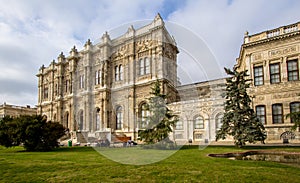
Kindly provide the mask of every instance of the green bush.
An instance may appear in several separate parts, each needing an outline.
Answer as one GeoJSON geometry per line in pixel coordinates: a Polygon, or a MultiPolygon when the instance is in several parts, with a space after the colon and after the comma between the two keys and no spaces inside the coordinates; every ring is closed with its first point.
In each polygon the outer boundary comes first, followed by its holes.
{"type": "Polygon", "coordinates": [[[57,140],[62,137],[65,133],[65,128],[60,124],[56,122],[47,121],[44,117],[39,115],[35,116],[22,116],[14,118],[7,117],[3,118],[0,122],[0,145],[7,147],[17,146],[23,144],[25,149],[28,151],[46,151],[51,150],[59,146],[58,142],[57,140]]]}

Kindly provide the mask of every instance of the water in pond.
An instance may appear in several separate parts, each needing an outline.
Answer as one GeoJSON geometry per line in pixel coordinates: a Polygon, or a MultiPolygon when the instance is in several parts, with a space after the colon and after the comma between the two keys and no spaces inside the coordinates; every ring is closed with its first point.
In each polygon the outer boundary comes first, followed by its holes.
{"type": "Polygon", "coordinates": [[[264,161],[270,161],[275,162],[299,164],[300,166],[300,155],[292,154],[256,154],[254,155],[240,156],[236,156],[235,159],[240,160],[247,160],[264,161]]]}
{"type": "Polygon", "coordinates": [[[284,152],[264,151],[247,151],[247,152],[240,153],[242,152],[236,153],[216,154],[209,154],[209,156],[214,157],[220,157],[227,158],[235,160],[247,160],[264,161],[268,161],[284,163],[295,164],[298,166],[300,166],[300,152],[284,152]]]}

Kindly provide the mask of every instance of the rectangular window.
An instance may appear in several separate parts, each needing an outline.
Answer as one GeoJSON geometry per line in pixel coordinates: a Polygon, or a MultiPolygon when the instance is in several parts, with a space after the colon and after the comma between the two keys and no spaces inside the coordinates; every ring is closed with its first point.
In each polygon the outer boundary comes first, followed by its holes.
{"type": "Polygon", "coordinates": [[[118,81],[119,79],[119,70],[118,66],[115,66],[115,81],[118,81]]]}
{"type": "Polygon", "coordinates": [[[200,116],[194,119],[194,129],[204,129],[204,118],[200,116]]]}
{"type": "Polygon", "coordinates": [[[265,106],[256,106],[256,114],[258,118],[262,124],[266,124],[266,117],[265,106]]]}
{"type": "Polygon", "coordinates": [[[44,89],[44,97],[43,95],[44,99],[48,99],[48,87],[45,86],[44,89]]]}
{"type": "Polygon", "coordinates": [[[263,66],[256,66],[258,67],[254,67],[254,85],[256,86],[263,85],[264,83],[263,70],[263,66]]]}
{"type": "Polygon", "coordinates": [[[273,104],[272,107],[272,112],[273,124],[279,124],[283,123],[283,109],[282,104],[273,104]]]}
{"type": "Polygon", "coordinates": [[[139,71],[140,75],[144,75],[145,74],[144,69],[144,61],[145,60],[141,59],[139,61],[140,73],[139,71]]]}
{"type": "Polygon", "coordinates": [[[183,130],[183,122],[181,121],[177,121],[176,124],[175,129],[178,130],[183,130]]]}
{"type": "Polygon", "coordinates": [[[287,62],[287,67],[288,77],[288,81],[292,81],[299,80],[299,75],[298,64],[298,60],[296,59],[292,60],[291,60],[287,62]]]}
{"type": "Polygon", "coordinates": [[[65,83],[65,92],[67,93],[69,89],[69,80],[66,80],[65,83]]]}
{"type": "MultiPolygon", "coordinates": [[[[293,102],[291,103],[290,104],[290,113],[300,112],[300,102],[293,102]]],[[[291,123],[294,123],[295,121],[295,119],[291,117],[291,123]]]]}
{"type": "Polygon", "coordinates": [[[270,81],[272,84],[275,83],[280,83],[280,64],[278,63],[274,63],[276,64],[271,64],[269,65],[270,71],[270,81]]]}
{"type": "Polygon", "coordinates": [[[122,81],[123,79],[123,66],[121,64],[119,67],[119,80],[122,81]]]}
{"type": "Polygon", "coordinates": [[[101,70],[97,70],[96,72],[95,70],[95,85],[97,85],[101,84],[102,80],[102,75],[101,70]]]}
{"type": "Polygon", "coordinates": [[[145,74],[149,74],[150,72],[150,60],[147,58],[145,58],[145,74]]]}

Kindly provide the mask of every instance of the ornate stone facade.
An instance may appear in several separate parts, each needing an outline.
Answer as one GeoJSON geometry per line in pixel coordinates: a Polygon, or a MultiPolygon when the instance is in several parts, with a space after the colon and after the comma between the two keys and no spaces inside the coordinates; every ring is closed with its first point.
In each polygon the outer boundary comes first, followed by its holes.
{"type": "MultiPolygon", "coordinates": [[[[296,23],[260,33],[252,35],[245,34],[244,43],[241,47],[239,56],[237,59],[237,64],[234,66],[239,70],[248,70],[250,77],[252,80],[251,88],[249,91],[253,98],[253,106],[261,120],[265,125],[268,137],[266,142],[282,142],[282,137],[285,133],[289,133],[293,124],[290,119],[284,116],[292,111],[300,111],[300,82],[299,78],[300,44],[300,23],[296,23]]],[[[292,142],[300,142],[299,129],[293,132],[296,139],[290,141],[292,142]]]]}
{"type": "Polygon", "coordinates": [[[79,51],[74,46],[67,57],[62,52],[58,57],[57,61],[53,60],[48,67],[42,66],[37,74],[39,95],[38,100],[38,114],[45,115],[51,120],[60,121],[63,125],[69,129],[74,138],[79,132],[86,137],[102,138],[110,138],[109,134],[120,136],[126,136],[136,140],[138,131],[140,127],[141,106],[150,96],[151,87],[157,79],[161,81],[163,93],[168,93],[170,97],[168,102],[172,102],[176,100],[177,93],[176,89],[177,77],[177,56],[178,50],[174,39],[170,36],[165,27],[162,18],[158,14],[150,24],[136,30],[131,26],[125,34],[115,39],[111,39],[107,32],[102,37],[101,42],[93,45],[89,39],[86,43],[83,50],[79,51]]]}
{"type": "MultiPolygon", "coordinates": [[[[73,138],[80,139],[78,134],[82,134],[87,139],[91,137],[100,139],[107,138],[113,141],[113,137],[127,137],[137,141],[138,130],[142,128],[144,116],[148,114],[145,108],[153,84],[157,79],[161,81],[163,93],[168,94],[169,98],[167,102],[170,108],[179,116],[179,121],[171,135],[178,143],[187,143],[190,139],[194,142],[203,143],[214,142],[216,131],[221,125],[221,119],[224,113],[225,79],[196,83],[177,87],[177,56],[178,50],[174,39],[169,34],[159,13],[150,24],[136,30],[131,26],[125,34],[115,39],[111,39],[107,32],[102,37],[100,43],[92,44],[89,39],[84,46],[83,50],[79,51],[74,46],[67,57],[63,53],[47,67],[42,66],[37,75],[39,80],[38,87],[39,95],[37,109],[39,114],[47,116],[51,120],[58,121],[68,128],[73,138]]],[[[300,23],[299,23],[252,35],[245,34],[244,43],[241,47],[240,54],[235,67],[239,70],[248,70],[250,77],[253,81],[249,92],[253,99],[253,106],[259,117],[264,122],[268,135],[267,142],[282,142],[282,138],[288,136],[296,138],[289,142],[299,142],[299,132],[290,132],[290,128],[293,124],[290,119],[286,119],[285,115],[294,110],[300,110],[300,83],[299,79],[300,39],[300,23]]],[[[232,142],[230,136],[226,141],[232,142]]]]}
{"type": "Polygon", "coordinates": [[[5,104],[0,105],[0,119],[1,119],[6,116],[15,117],[22,115],[36,115],[37,113],[37,108],[32,108],[28,105],[29,106],[17,106],[4,103],[5,104]]]}
{"type": "MultiPolygon", "coordinates": [[[[172,110],[179,116],[179,120],[177,123],[173,134],[176,141],[181,144],[187,143],[190,139],[194,143],[198,144],[201,143],[207,144],[207,143],[215,141],[216,132],[221,126],[221,120],[223,116],[224,111],[224,107],[225,95],[224,96],[225,88],[225,79],[220,79],[218,80],[209,81],[181,86],[177,88],[180,100],[179,102],[175,102],[169,105],[172,110]]],[[[228,138],[227,141],[233,140],[228,138]]]]}

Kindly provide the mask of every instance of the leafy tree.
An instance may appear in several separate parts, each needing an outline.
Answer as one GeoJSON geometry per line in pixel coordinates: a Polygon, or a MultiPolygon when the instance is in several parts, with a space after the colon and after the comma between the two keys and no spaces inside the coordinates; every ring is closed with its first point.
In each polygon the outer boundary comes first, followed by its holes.
{"type": "Polygon", "coordinates": [[[168,137],[170,132],[172,132],[172,128],[178,120],[176,115],[172,114],[172,111],[169,110],[165,102],[167,98],[167,95],[163,94],[162,94],[159,80],[157,80],[154,85],[155,86],[150,89],[153,90],[149,93],[153,96],[149,98],[149,102],[148,107],[150,114],[146,119],[147,122],[145,130],[140,130],[139,133],[140,139],[144,141],[147,144],[153,144],[159,142],[164,142],[162,141],[169,143],[170,141],[168,137]]]}
{"type": "Polygon", "coordinates": [[[6,147],[10,147],[19,145],[20,143],[19,135],[16,129],[17,129],[17,125],[16,121],[12,118],[8,116],[6,116],[1,120],[0,121],[0,145],[2,145],[6,147]]]}
{"type": "Polygon", "coordinates": [[[300,129],[300,111],[296,112],[292,112],[286,115],[286,118],[290,118],[293,122],[294,124],[291,128],[292,130],[296,130],[298,126],[300,129]]]}
{"type": "Polygon", "coordinates": [[[263,124],[260,122],[251,106],[251,100],[247,92],[247,88],[249,88],[249,83],[250,79],[246,79],[247,75],[247,71],[243,71],[239,72],[235,70],[232,70],[225,68],[225,71],[230,77],[226,79],[226,100],[224,108],[225,112],[220,130],[217,130],[216,141],[220,139],[225,139],[227,135],[233,136],[235,145],[239,147],[245,146],[246,142],[255,143],[255,141],[260,141],[264,143],[266,136],[265,130],[263,124]]]}
{"type": "Polygon", "coordinates": [[[45,117],[40,116],[22,116],[14,118],[6,117],[1,120],[0,125],[0,144],[6,147],[10,147],[19,145],[23,144],[25,149],[29,151],[45,151],[50,150],[58,146],[58,139],[62,137],[65,133],[65,128],[60,124],[56,122],[47,121],[45,117]]]}

